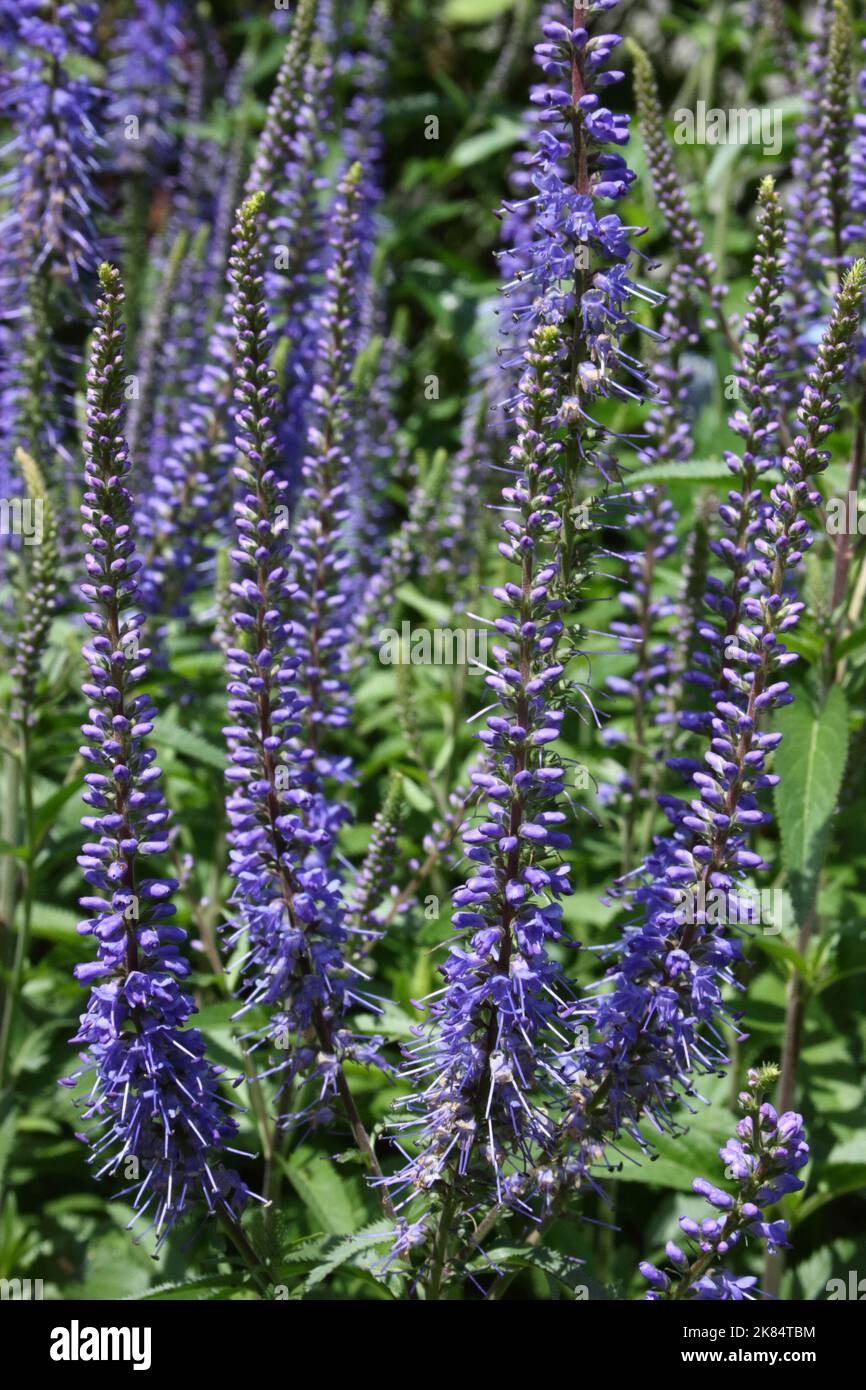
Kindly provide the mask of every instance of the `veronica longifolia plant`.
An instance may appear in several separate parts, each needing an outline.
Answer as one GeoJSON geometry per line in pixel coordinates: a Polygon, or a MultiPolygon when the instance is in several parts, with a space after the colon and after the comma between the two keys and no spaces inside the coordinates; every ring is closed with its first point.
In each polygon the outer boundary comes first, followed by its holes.
{"type": "Polygon", "coordinates": [[[764,1096],[767,1087],[778,1078],[778,1068],[771,1066],[749,1071],[748,1088],[739,1094],[739,1103],[744,1115],[731,1139],[718,1151],[728,1177],[737,1183],[734,1194],[701,1177],[694,1180],[692,1189],[708,1203],[713,1214],[699,1222],[683,1215],[678,1223],[686,1240],[686,1249],[672,1240],[665,1245],[666,1271],[644,1260],[639,1269],[651,1287],[645,1298],[652,1301],[666,1300],[733,1301],[750,1300],[761,1295],[755,1275],[736,1276],[720,1262],[740,1243],[765,1243],[769,1254],[788,1246],[788,1222],[784,1219],[764,1220],[766,1208],[805,1186],[797,1174],[808,1163],[809,1153],[800,1115],[789,1111],[780,1116],[764,1096]]]}
{"type": "MultiPolygon", "coordinates": [[[[68,1079],[88,1160],[162,1249],[187,1214],[214,1215],[249,1270],[219,1268],[234,1292],[289,1293],[498,1300],[525,1269],[572,1286],[598,1217],[625,1228],[639,1207],[606,1180],[663,1152],[745,1049],[743,939],[763,927],[757,884],[776,854],[767,803],[796,744],[775,761],[800,654],[825,694],[834,668],[850,692],[862,678],[858,630],[864,593],[855,526],[837,539],[832,585],[818,594],[820,491],[832,433],[863,384],[864,118],[850,121],[855,32],[844,0],[818,3],[791,177],[760,182],[753,281],[742,317],[726,319],[715,263],[687,199],[648,59],[633,48],[636,102],[667,266],[653,290],[628,208],[641,206],[629,164],[614,0],[545,0],[534,54],[539,71],[502,218],[500,328],[487,319],[485,247],[435,246],[434,229],[474,205],[453,189],[485,188],[511,126],[482,129],[516,64],[532,3],[503,6],[501,56],[448,157],[399,158],[412,64],[489,51],[490,28],[450,37],[439,7],[360,6],[305,0],[230,26],[234,6],[147,0],[135,6],[0,0],[0,34],[18,45],[0,83],[16,170],[4,179],[0,263],[0,531],[14,558],[0,600],[12,666],[0,802],[0,922],[11,940],[0,1035],[1,1087],[28,1070],[16,1047],[45,990],[65,921],[39,879],[63,854],[52,820],[83,767],[85,801],[78,1064],[68,1079]],[[443,622],[450,606],[486,630],[467,665],[450,643],[383,642],[375,628],[397,613],[443,622]],[[85,624],[87,713],[79,756],[56,778],[52,770],[68,704],[65,656],[85,624]],[[730,448],[713,438],[712,360],[732,355],[730,448]],[[428,411],[419,386],[428,365],[448,374],[449,392],[428,411]],[[247,1120],[210,1058],[212,1035],[252,1113],[247,1120]],[[87,613],[68,612],[64,574],[81,566],[87,613]],[[96,279],[100,293],[88,372],[79,370],[96,279]],[[239,1133],[255,1123],[262,1144],[262,1181],[239,1133]],[[41,545],[25,530],[25,502],[43,506],[41,545]],[[70,503],[82,513],[84,546],[66,536],[70,503]],[[280,1190],[284,1174],[324,1236],[280,1190]],[[797,628],[814,593],[818,634],[797,628]],[[727,485],[690,497],[728,465],[727,485]],[[123,254],[123,284],[99,244],[123,254]]],[[[777,1291],[809,1154],[794,1094],[807,974],[789,985],[781,1067],[750,1070],[736,1131],[692,1187],[703,1201],[640,1266],[650,1301],[746,1300],[777,1291]]],[[[795,952],[773,951],[771,964],[823,966],[804,944],[848,884],[819,892],[795,952]]],[[[850,490],[856,494],[866,439],[864,405],[851,431],[850,490]]],[[[655,51],[651,14],[624,7],[624,23],[655,51]]],[[[775,96],[762,62],[737,77],[760,98],[775,96]]],[[[766,6],[793,84],[784,6],[766,6]]],[[[196,1287],[211,1286],[213,1248],[196,1251],[196,1287]]],[[[793,875],[782,814],[779,877],[793,875]]],[[[730,267],[740,281],[743,230],[730,243],[730,267]]],[[[835,743],[844,805],[842,698],[835,743]]],[[[719,93],[730,49],[719,35],[719,93]]]]}
{"type": "Polygon", "coordinates": [[[299,625],[292,619],[298,591],[291,578],[285,497],[289,485],[277,477],[278,445],[272,430],[275,396],[256,222],[264,195],[249,198],[239,211],[230,266],[235,286],[234,320],[237,337],[236,444],[242,457],[233,471],[242,491],[234,507],[237,544],[231,556],[238,575],[231,585],[236,643],[227,649],[230,724],[225,730],[230,756],[228,809],[236,918],[231,942],[243,943],[243,1015],[260,1003],[267,1008],[268,1020],[253,1042],[253,1051],[263,1045],[278,1055],[272,1069],[280,1080],[281,1123],[330,1124],[338,1103],[370,1168],[378,1174],[378,1163],[355,1106],[343,1069],[346,1058],[380,1063],[376,1039],[353,1036],[346,1023],[347,1011],[361,1000],[362,976],[345,958],[349,933],[340,883],[329,864],[343,809],[331,806],[320,790],[314,748],[304,734],[305,705],[298,689],[300,663],[293,646],[299,625]],[[299,1112],[291,1110],[295,1082],[314,1081],[313,1099],[299,1112]]]}
{"type": "Polygon", "coordinates": [[[75,967],[76,978],[92,990],[74,1042],[82,1047],[82,1067],[64,1083],[71,1087],[89,1078],[78,1102],[87,1127],[81,1138],[90,1146],[97,1176],[119,1172],[129,1181],[136,1221],[148,1215],[160,1245],[184,1211],[198,1197],[233,1220],[245,1201],[246,1189],[221,1160],[238,1128],[217,1085],[221,1069],[208,1062],[201,1032],[186,1026],[196,1006],[180,984],[190,971],[181,949],[187,934],[172,923],[176,881],[153,871],[152,862],[168,852],[168,815],[154,749],[148,745],[156,712],[150,697],[141,691],[150,653],[142,644],[143,615],[138,610],[137,559],[132,524],[132,500],[126,485],[130,464],[123,432],[123,292],[118,272],[105,263],[99,273],[101,292],[88,377],[85,492],[82,510],[88,578],[81,591],[91,607],[84,618],[94,634],[83,649],[89,677],[82,690],[91,702],[81,754],[88,768],[84,799],[93,811],[82,822],[90,835],[79,861],[92,892],[80,902],[92,915],[78,925],[81,934],[95,939],[97,958],[75,967]]]}

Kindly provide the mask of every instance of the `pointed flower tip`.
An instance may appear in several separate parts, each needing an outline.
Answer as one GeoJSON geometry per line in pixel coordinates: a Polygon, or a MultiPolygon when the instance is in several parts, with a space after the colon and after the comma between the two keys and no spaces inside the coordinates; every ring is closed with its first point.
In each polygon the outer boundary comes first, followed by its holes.
{"type": "Polygon", "coordinates": [[[866,259],[861,258],[853,262],[843,282],[843,289],[855,294],[862,294],[866,283],[866,259]]]}
{"type": "Polygon", "coordinates": [[[33,457],[20,445],[16,447],[14,455],[15,460],[22,469],[22,470],[27,468],[34,469],[38,468],[33,457]]]}
{"type": "Polygon", "coordinates": [[[651,66],[650,61],[647,54],[640,44],[632,37],[627,37],[625,43],[626,49],[631,56],[635,66],[643,71],[648,71],[651,66]]]}
{"type": "Polygon", "coordinates": [[[116,267],[112,265],[109,262],[105,261],[100,264],[98,272],[99,285],[106,290],[110,290],[114,288],[119,280],[119,272],[116,267]]]}
{"type": "Polygon", "coordinates": [[[773,1086],[780,1076],[780,1067],[774,1063],[763,1063],[749,1074],[749,1079],[755,1091],[763,1094],[773,1086]]]}
{"type": "Polygon", "coordinates": [[[772,175],[766,175],[762,180],[759,189],[759,202],[765,204],[772,200],[775,195],[775,181],[772,175]]]}
{"type": "Polygon", "coordinates": [[[246,199],[241,208],[241,215],[244,220],[254,220],[257,216],[265,200],[266,195],[264,190],[258,190],[252,194],[246,199]]]}

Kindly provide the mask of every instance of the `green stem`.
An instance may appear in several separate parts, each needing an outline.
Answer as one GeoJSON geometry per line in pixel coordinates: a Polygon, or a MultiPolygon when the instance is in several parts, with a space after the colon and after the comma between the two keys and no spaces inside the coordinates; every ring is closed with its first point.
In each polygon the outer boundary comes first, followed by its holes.
{"type": "MultiPolygon", "coordinates": [[[[18,755],[8,748],[4,756],[3,800],[2,807],[2,839],[11,846],[17,846],[19,833],[20,765],[18,755]]],[[[10,934],[13,929],[17,882],[17,862],[11,854],[3,857],[0,875],[0,923],[10,934]]]]}
{"type": "Polygon", "coordinates": [[[451,1223],[456,1203],[456,1184],[453,1176],[444,1198],[438,1227],[431,1271],[427,1292],[429,1301],[438,1301],[440,1297],[451,1229],[451,1223]]]}
{"type": "MultiPolygon", "coordinates": [[[[20,767],[20,779],[23,790],[27,856],[25,861],[23,907],[22,918],[16,932],[11,976],[4,1003],[2,1022],[0,1026],[0,1089],[4,1085],[7,1077],[9,1047],[15,1013],[27,962],[32,914],[33,872],[35,855],[31,757],[31,736],[29,727],[23,722],[21,732],[21,750],[20,761],[15,759],[16,767],[20,767]]],[[[13,898],[12,913],[8,920],[10,927],[15,914],[13,898]]]]}
{"type": "MultiPolygon", "coordinates": [[[[536,1248],[540,1246],[545,1237],[559,1216],[559,1209],[562,1198],[558,1198],[540,1224],[534,1228],[527,1238],[525,1244],[528,1249],[536,1248]]],[[[505,1271],[497,1277],[487,1294],[487,1301],[501,1301],[513,1281],[521,1271],[519,1266],[505,1271]]]]}
{"type": "Polygon", "coordinates": [[[221,1211],[219,1217],[220,1225],[235,1247],[248,1269],[262,1297],[269,1298],[273,1283],[270,1271],[265,1263],[259,1256],[238,1222],[230,1217],[225,1211],[221,1211]]]}

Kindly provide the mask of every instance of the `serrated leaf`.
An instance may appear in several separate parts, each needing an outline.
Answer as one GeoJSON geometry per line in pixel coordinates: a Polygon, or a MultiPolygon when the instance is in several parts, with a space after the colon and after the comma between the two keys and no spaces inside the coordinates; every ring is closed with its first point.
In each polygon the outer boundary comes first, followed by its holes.
{"type": "Polygon", "coordinates": [[[309,1292],[340,1267],[361,1260],[369,1261],[371,1255],[377,1260],[381,1257],[375,1247],[388,1239],[393,1228],[390,1222],[378,1221],[347,1237],[334,1236],[323,1243],[321,1253],[323,1257],[304,1282],[303,1292],[309,1292]]]}
{"type": "Polygon", "coordinates": [[[178,754],[222,772],[225,770],[225,755],[222,749],[210,742],[199,734],[172,721],[163,719],[156,726],[154,740],[158,747],[165,747],[178,754]]]}
{"type": "Polygon", "coordinates": [[[293,1162],[282,1161],[285,1172],[296,1192],[312,1216],[318,1228],[329,1234],[348,1235],[355,1229],[359,1214],[350,1189],[338,1170],[328,1162],[317,1159],[306,1163],[298,1162],[296,1158],[293,1162]]]}
{"type": "Polygon", "coordinates": [[[688,1131],[677,1135],[646,1133],[656,1156],[644,1154],[633,1140],[623,1141],[618,1148],[625,1161],[616,1174],[618,1181],[635,1182],[651,1187],[669,1187],[681,1192],[691,1192],[694,1176],[715,1174],[719,1166],[718,1151],[731,1132],[732,1117],[714,1106],[708,1111],[702,1110],[688,1120],[688,1131]]]}
{"type": "MultiPolygon", "coordinates": [[[[38,938],[58,942],[74,942],[81,943],[82,939],[76,931],[76,926],[81,917],[72,911],[42,902],[34,902],[31,908],[31,934],[38,938]]],[[[16,924],[20,927],[21,909],[16,915],[16,924]]],[[[83,954],[87,953],[87,945],[82,943],[81,948],[83,954]]]]}
{"type": "Polygon", "coordinates": [[[775,769],[781,779],[775,790],[775,809],[782,841],[782,860],[788,876],[790,894],[798,922],[802,924],[812,909],[838,795],[846,765],[848,745],[848,715],[846,699],[840,686],[833,686],[822,709],[816,713],[806,695],[776,713],[775,728],[785,736],[776,754],[775,769]]]}
{"type": "Polygon", "coordinates": [[[213,1300],[229,1299],[236,1290],[223,1278],[202,1277],[197,1279],[173,1283],[165,1283],[154,1287],[141,1294],[127,1295],[123,1301],[167,1301],[178,1300],[203,1301],[209,1298],[213,1300]]]}

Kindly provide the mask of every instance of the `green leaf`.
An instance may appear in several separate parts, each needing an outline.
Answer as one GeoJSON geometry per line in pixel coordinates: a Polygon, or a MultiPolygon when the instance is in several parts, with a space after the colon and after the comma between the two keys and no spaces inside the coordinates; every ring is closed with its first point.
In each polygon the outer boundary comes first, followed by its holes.
{"type": "Polygon", "coordinates": [[[525,136],[524,126],[515,121],[499,118],[491,129],[460,142],[452,152],[449,163],[456,169],[465,169],[482,162],[491,156],[520,142],[525,136]]]}
{"type": "MultiPolygon", "coordinates": [[[[432,623],[440,625],[448,625],[454,618],[453,612],[446,603],[432,599],[429,595],[420,592],[413,584],[405,583],[396,592],[396,597],[408,606],[420,613],[432,623]]],[[[454,620],[452,626],[460,626],[454,620]]]]}
{"type": "MultiPolygon", "coordinates": [[[[81,938],[76,930],[76,926],[81,917],[70,910],[41,902],[34,902],[31,909],[31,934],[37,938],[61,943],[80,942],[81,938]]],[[[21,910],[20,907],[16,917],[16,924],[20,927],[21,910]]],[[[86,952],[86,946],[81,949],[86,952]]]]}
{"type": "Polygon", "coordinates": [[[776,755],[775,768],[781,779],[775,790],[775,809],[781,835],[783,864],[788,874],[790,892],[796,918],[801,925],[813,906],[836,803],[846,764],[848,745],[848,718],[846,698],[839,685],[832,687],[822,709],[816,713],[804,691],[801,698],[778,712],[774,728],[785,735],[776,755]]]}
{"type": "Polygon", "coordinates": [[[347,1235],[353,1232],[357,1225],[358,1210],[349,1185],[331,1163],[316,1158],[304,1163],[294,1158],[292,1162],[281,1160],[287,1176],[293,1187],[313,1218],[317,1228],[331,1234],[347,1235]]]}
{"type": "Polygon", "coordinates": [[[14,1146],[16,1130],[17,1113],[10,1096],[7,1094],[0,1097],[0,1189],[2,1189],[6,1168],[14,1146]]]}
{"type": "Polygon", "coordinates": [[[723,1078],[707,1078],[701,1088],[703,1095],[712,1103],[706,1108],[702,1107],[693,1115],[687,1118],[688,1130],[674,1135],[664,1132],[656,1135],[647,1125],[646,1135],[656,1156],[652,1157],[643,1152],[631,1138],[618,1145],[624,1166],[617,1172],[617,1181],[636,1182],[649,1187],[670,1187],[679,1192],[691,1192],[694,1176],[717,1177],[719,1170],[718,1150],[733,1131],[731,1125],[735,1123],[726,1107],[723,1078]]]}
{"type": "Polygon", "coordinates": [[[835,646],[833,656],[835,662],[866,645],[866,626],[862,626],[848,634],[835,646]]]}
{"type": "Polygon", "coordinates": [[[630,472],[628,476],[629,487],[637,487],[650,482],[694,482],[699,483],[731,478],[731,469],[721,460],[710,459],[652,465],[630,472]]]}
{"type": "Polygon", "coordinates": [[[35,840],[39,840],[43,831],[49,828],[55,820],[58,813],[71,797],[80,791],[83,785],[83,772],[61,785],[43,802],[35,809],[34,826],[35,840]]]}
{"type": "Polygon", "coordinates": [[[800,1205],[797,1215],[799,1224],[829,1202],[839,1197],[852,1193],[862,1193],[866,1187],[866,1164],[860,1163],[816,1165],[810,1185],[814,1189],[800,1205]]]}
{"type": "Polygon", "coordinates": [[[203,1277],[181,1282],[160,1284],[140,1294],[129,1294],[121,1301],[172,1301],[177,1300],[198,1301],[231,1299],[238,1291],[224,1278],[203,1277]]]}
{"type": "Polygon", "coordinates": [[[112,1230],[97,1239],[89,1242],[84,1252],[82,1282],[68,1286],[67,1297],[85,1300],[108,1300],[137,1299],[146,1295],[153,1273],[153,1264],[145,1245],[135,1245],[124,1231],[112,1230]]]}
{"type": "Polygon", "coordinates": [[[393,1229],[392,1222],[378,1221],[347,1237],[334,1236],[322,1243],[319,1261],[304,1282],[303,1293],[309,1292],[324,1281],[328,1276],[342,1266],[359,1262],[362,1267],[370,1262],[371,1256],[375,1262],[381,1261],[381,1251],[376,1248],[388,1240],[393,1229]]]}
{"type": "Polygon", "coordinates": [[[225,755],[223,750],[192,730],[164,718],[156,724],[154,739],[158,747],[165,747],[182,756],[211,767],[221,772],[225,770],[225,755]]]}
{"type": "Polygon", "coordinates": [[[513,8],[516,0],[447,0],[443,12],[444,23],[458,25],[472,25],[487,21],[513,8]]]}
{"type": "Polygon", "coordinates": [[[480,1271],[490,1271],[491,1266],[505,1266],[512,1269],[537,1268],[574,1293],[580,1293],[581,1298],[604,1300],[610,1297],[609,1292],[596,1281],[588,1277],[583,1261],[549,1247],[511,1246],[495,1248],[483,1257],[475,1260],[472,1267],[480,1271]]]}

